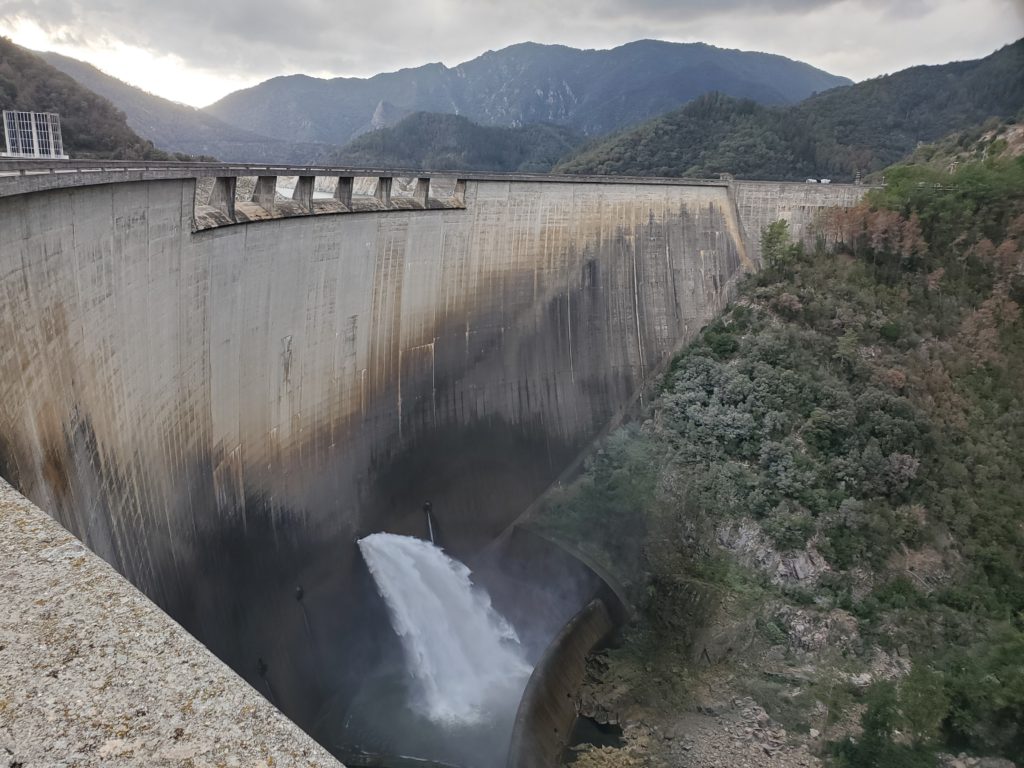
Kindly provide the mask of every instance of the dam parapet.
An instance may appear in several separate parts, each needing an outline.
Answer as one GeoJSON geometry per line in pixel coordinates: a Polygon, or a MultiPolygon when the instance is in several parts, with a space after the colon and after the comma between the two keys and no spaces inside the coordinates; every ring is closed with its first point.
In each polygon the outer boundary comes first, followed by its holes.
{"type": "Polygon", "coordinates": [[[264,164],[79,160],[72,161],[23,160],[0,160],[0,197],[72,187],[167,179],[195,179],[199,185],[194,200],[193,231],[295,216],[413,210],[436,210],[465,208],[466,183],[492,181],[591,184],[625,184],[720,187],[728,189],[743,227],[751,257],[758,261],[760,232],[769,224],[783,218],[801,238],[822,207],[854,205],[872,187],[859,184],[814,184],[795,182],[739,180],[733,178],[705,179],[523,173],[490,173],[413,169],[382,169],[329,166],[303,166],[264,164]],[[281,180],[289,184],[282,195],[281,180]]]}
{"type": "Polygon", "coordinates": [[[141,766],[196,764],[328,768],[339,765],[335,759],[129,583],[58,524],[0,479],[0,712],[4,726],[0,731],[0,747],[10,765],[141,766]]]}

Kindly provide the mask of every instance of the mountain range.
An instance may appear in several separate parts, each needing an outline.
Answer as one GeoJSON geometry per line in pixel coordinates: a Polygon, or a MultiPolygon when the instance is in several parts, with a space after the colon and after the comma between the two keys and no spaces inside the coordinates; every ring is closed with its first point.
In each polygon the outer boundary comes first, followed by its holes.
{"type": "Polygon", "coordinates": [[[812,94],[851,82],[805,64],[776,55],[723,49],[699,43],[687,44],[642,40],[608,50],[580,50],[564,46],[523,43],[487,53],[450,69],[438,62],[363,79],[351,78],[320,79],[303,75],[281,76],[233,93],[204,109],[229,124],[279,139],[342,144],[371,129],[391,125],[413,111],[459,114],[484,125],[511,127],[541,122],[563,125],[589,137],[602,135],[667,111],[711,90],[768,104],[794,103],[812,94]]]}
{"type": "Polygon", "coordinates": [[[934,66],[919,66],[813,96],[796,105],[782,107],[766,106],[717,94],[704,95],[679,109],[601,141],[561,163],[555,170],[574,173],[708,177],[727,172],[745,178],[799,180],[809,176],[852,180],[857,172],[874,173],[908,156],[917,145],[981,123],[990,118],[1011,119],[1024,116],[1024,38],[981,59],[934,66]]]}
{"type": "MultiPolygon", "coordinates": [[[[37,55],[125,113],[128,126],[163,149],[187,154],[213,156],[225,161],[320,163],[341,156],[363,156],[369,149],[364,143],[339,154],[338,147],[368,132],[392,126],[419,112],[460,115],[488,127],[518,128],[542,122],[567,129],[563,135],[599,136],[656,115],[712,90],[766,104],[785,104],[850,81],[778,55],[721,49],[703,44],[682,44],[645,40],[606,50],[580,50],[564,46],[524,43],[488,53],[452,68],[436,63],[365,78],[318,79],[302,75],[278,77],[228,96],[204,110],[168,101],[103,73],[92,65],[52,52],[37,55]]],[[[490,158],[489,169],[538,164],[516,149],[517,157],[490,158]]],[[[551,130],[540,131],[545,139],[542,155],[553,147],[551,130]]],[[[449,123],[465,138],[472,129],[467,123],[449,123]]],[[[462,168],[473,152],[450,159],[462,168]]],[[[444,152],[439,146],[427,154],[444,152]]]]}
{"type": "Polygon", "coordinates": [[[363,79],[295,76],[276,78],[231,95],[203,111],[171,102],[110,77],[90,65],[52,53],[35,55],[0,37],[0,106],[61,111],[67,146],[75,156],[153,158],[161,155],[154,147],[234,162],[327,163],[360,166],[507,171],[535,171],[680,176],[714,176],[720,173],[763,179],[833,178],[843,180],[878,171],[906,157],[917,145],[995,118],[1024,117],[1024,39],[979,60],[916,67],[856,84],[779,56],[725,50],[706,45],[641,41],[603,52],[527,43],[488,53],[451,69],[437,63],[363,79]]]}

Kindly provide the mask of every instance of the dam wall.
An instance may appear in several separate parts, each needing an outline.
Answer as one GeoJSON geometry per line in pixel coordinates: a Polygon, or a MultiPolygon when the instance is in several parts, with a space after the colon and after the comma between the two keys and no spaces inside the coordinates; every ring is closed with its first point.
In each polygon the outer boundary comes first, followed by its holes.
{"type": "Polygon", "coordinates": [[[822,210],[829,207],[851,207],[857,204],[872,187],[858,184],[806,183],[730,180],[730,186],[739,218],[742,222],[750,256],[757,263],[761,262],[760,236],[767,226],[779,220],[786,220],[793,240],[806,242],[812,231],[815,219],[822,210]]]}
{"type": "Polygon", "coordinates": [[[0,197],[0,474],[111,564],[301,725],[310,728],[324,702],[351,688],[377,648],[370,626],[384,620],[356,553],[355,538],[376,530],[423,535],[422,501],[431,498],[440,538],[457,557],[469,555],[499,533],[689,339],[724,308],[741,273],[755,265],[728,186],[659,182],[468,179],[460,208],[298,216],[196,230],[195,178],[144,178],[131,181],[59,187],[50,179],[35,180],[37,191],[0,197]]]}

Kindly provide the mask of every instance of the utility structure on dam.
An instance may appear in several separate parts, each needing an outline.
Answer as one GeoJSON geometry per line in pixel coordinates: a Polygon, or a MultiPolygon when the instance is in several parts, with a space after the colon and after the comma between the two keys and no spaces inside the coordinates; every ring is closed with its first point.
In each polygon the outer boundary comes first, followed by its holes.
{"type": "MultiPolygon", "coordinates": [[[[725,307],[741,274],[758,265],[760,231],[782,217],[798,238],[821,207],[854,204],[867,189],[861,186],[639,178],[407,173],[380,170],[204,164],[0,161],[0,475],[88,546],[300,725],[315,734],[325,705],[352,691],[378,648],[370,630],[381,610],[367,603],[355,538],[379,530],[425,536],[422,500],[432,499],[434,523],[447,550],[469,558],[510,525],[634,399],[677,351],[725,307]],[[290,198],[278,194],[282,176],[297,177],[290,198]]],[[[27,593],[21,628],[34,611],[27,593]]]]}

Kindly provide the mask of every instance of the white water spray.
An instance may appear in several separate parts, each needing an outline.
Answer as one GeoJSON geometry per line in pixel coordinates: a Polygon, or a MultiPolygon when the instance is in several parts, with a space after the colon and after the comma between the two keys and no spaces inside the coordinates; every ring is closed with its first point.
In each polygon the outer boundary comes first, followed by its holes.
{"type": "Polygon", "coordinates": [[[409,670],[415,680],[418,694],[413,706],[432,721],[452,725],[472,725],[511,705],[513,713],[531,672],[513,628],[492,607],[488,594],[471,583],[469,569],[429,542],[415,538],[377,532],[359,541],[358,545],[389,611],[393,628],[400,637],[409,670]]]}

